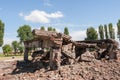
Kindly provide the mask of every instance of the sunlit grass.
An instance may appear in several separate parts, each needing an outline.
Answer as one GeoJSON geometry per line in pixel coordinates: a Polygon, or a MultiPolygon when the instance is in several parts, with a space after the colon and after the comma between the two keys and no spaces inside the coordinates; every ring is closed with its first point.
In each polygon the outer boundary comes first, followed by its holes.
{"type": "Polygon", "coordinates": [[[11,54],[5,55],[1,53],[0,56],[1,57],[8,57],[17,56],[15,57],[19,56],[23,56],[23,54],[11,54]]]}
{"type": "MultiPolygon", "coordinates": [[[[5,56],[4,54],[0,53],[0,61],[7,60],[23,60],[24,56],[24,54],[15,54],[17,55],[13,54],[10,54],[5,56]]],[[[31,60],[31,54],[29,52],[29,57],[31,60]]]]}
{"type": "Polygon", "coordinates": [[[5,60],[17,59],[20,60],[18,59],[23,59],[23,53],[22,55],[18,54],[14,55],[14,54],[5,55],[1,53],[0,56],[0,61],[5,60]]]}

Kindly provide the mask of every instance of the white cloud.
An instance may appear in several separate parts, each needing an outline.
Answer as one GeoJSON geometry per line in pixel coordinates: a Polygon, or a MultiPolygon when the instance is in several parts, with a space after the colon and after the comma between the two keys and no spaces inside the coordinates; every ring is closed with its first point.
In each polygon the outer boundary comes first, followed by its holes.
{"type": "Polygon", "coordinates": [[[117,37],[117,25],[113,25],[115,26],[113,27],[115,31],[115,40],[119,42],[120,45],[119,39],[117,37]]]}
{"type": "Polygon", "coordinates": [[[115,31],[115,39],[118,43],[119,45],[119,49],[120,47],[120,42],[118,38],[117,37],[117,25],[113,25],[115,26],[113,27],[115,31]]]}
{"type": "Polygon", "coordinates": [[[24,15],[23,13],[19,13],[20,16],[24,17],[24,20],[38,23],[50,23],[51,19],[57,19],[63,17],[63,16],[62,12],[58,11],[53,13],[48,13],[44,11],[36,10],[32,10],[34,11],[31,11],[29,15],[24,15]]]}
{"type": "Polygon", "coordinates": [[[74,31],[69,34],[72,36],[72,40],[84,40],[86,37],[86,30],[83,30],[79,31],[74,31]]]}
{"type": "Polygon", "coordinates": [[[51,18],[58,18],[63,17],[63,16],[62,12],[58,11],[50,14],[45,13],[47,14],[46,17],[51,18]]]}
{"type": "Polygon", "coordinates": [[[61,32],[61,29],[57,28],[55,28],[57,32],[61,32]]]}

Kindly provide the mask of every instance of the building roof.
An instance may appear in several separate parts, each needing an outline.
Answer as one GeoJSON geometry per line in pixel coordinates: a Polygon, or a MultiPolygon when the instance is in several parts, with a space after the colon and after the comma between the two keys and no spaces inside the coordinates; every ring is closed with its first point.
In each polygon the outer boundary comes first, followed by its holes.
{"type": "Polygon", "coordinates": [[[71,36],[60,33],[53,31],[45,31],[37,29],[34,29],[32,32],[34,36],[34,39],[26,41],[24,42],[30,42],[38,40],[38,39],[43,40],[49,39],[53,37],[56,38],[60,35],[62,36],[60,37],[62,37],[64,41],[69,41],[71,38],[71,36]]]}
{"type": "Polygon", "coordinates": [[[37,29],[34,29],[33,31],[33,35],[38,38],[39,37],[44,38],[57,37],[58,37],[59,34],[61,34],[62,38],[65,39],[69,39],[67,40],[71,39],[71,36],[60,33],[53,31],[45,31],[37,29]]]}

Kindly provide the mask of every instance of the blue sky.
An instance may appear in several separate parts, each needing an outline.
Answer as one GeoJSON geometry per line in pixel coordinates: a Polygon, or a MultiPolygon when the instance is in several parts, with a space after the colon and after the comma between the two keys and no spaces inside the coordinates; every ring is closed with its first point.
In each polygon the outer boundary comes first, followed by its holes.
{"type": "Polygon", "coordinates": [[[33,28],[40,28],[40,26],[46,26],[46,27],[50,26],[54,27],[59,31],[63,32],[64,27],[68,27],[70,32],[70,34],[73,38],[75,40],[81,40],[85,38],[85,29],[91,26],[95,27],[97,30],[97,27],[101,24],[107,24],[111,22],[116,26],[118,19],[120,19],[120,0],[1,0],[0,5],[0,18],[5,24],[5,29],[4,44],[10,43],[11,41],[16,40],[20,40],[16,37],[17,35],[17,29],[21,26],[25,24],[27,24],[31,26],[33,30],[33,28]]]}

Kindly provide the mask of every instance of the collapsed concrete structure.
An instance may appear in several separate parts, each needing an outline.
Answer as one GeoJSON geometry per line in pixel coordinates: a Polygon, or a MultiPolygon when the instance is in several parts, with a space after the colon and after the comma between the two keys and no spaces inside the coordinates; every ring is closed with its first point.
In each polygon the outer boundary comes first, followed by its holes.
{"type": "Polygon", "coordinates": [[[25,47],[24,60],[27,61],[28,59],[28,54],[30,50],[30,49],[34,49],[34,51],[32,55],[32,56],[34,60],[37,55],[38,55],[42,57],[43,58],[48,57],[46,58],[50,60],[49,61],[50,69],[57,69],[61,64],[65,62],[69,62],[71,64],[72,61],[69,60],[73,60],[73,62],[80,61],[82,60],[81,57],[82,54],[86,52],[87,49],[96,51],[95,56],[96,59],[106,58],[111,59],[115,59],[117,58],[116,55],[117,54],[116,51],[118,48],[118,43],[114,40],[110,39],[102,40],[86,41],[73,41],[71,40],[71,36],[60,33],[59,33],[52,31],[44,31],[36,29],[33,30],[34,39],[30,40],[24,42],[25,47]]]}

